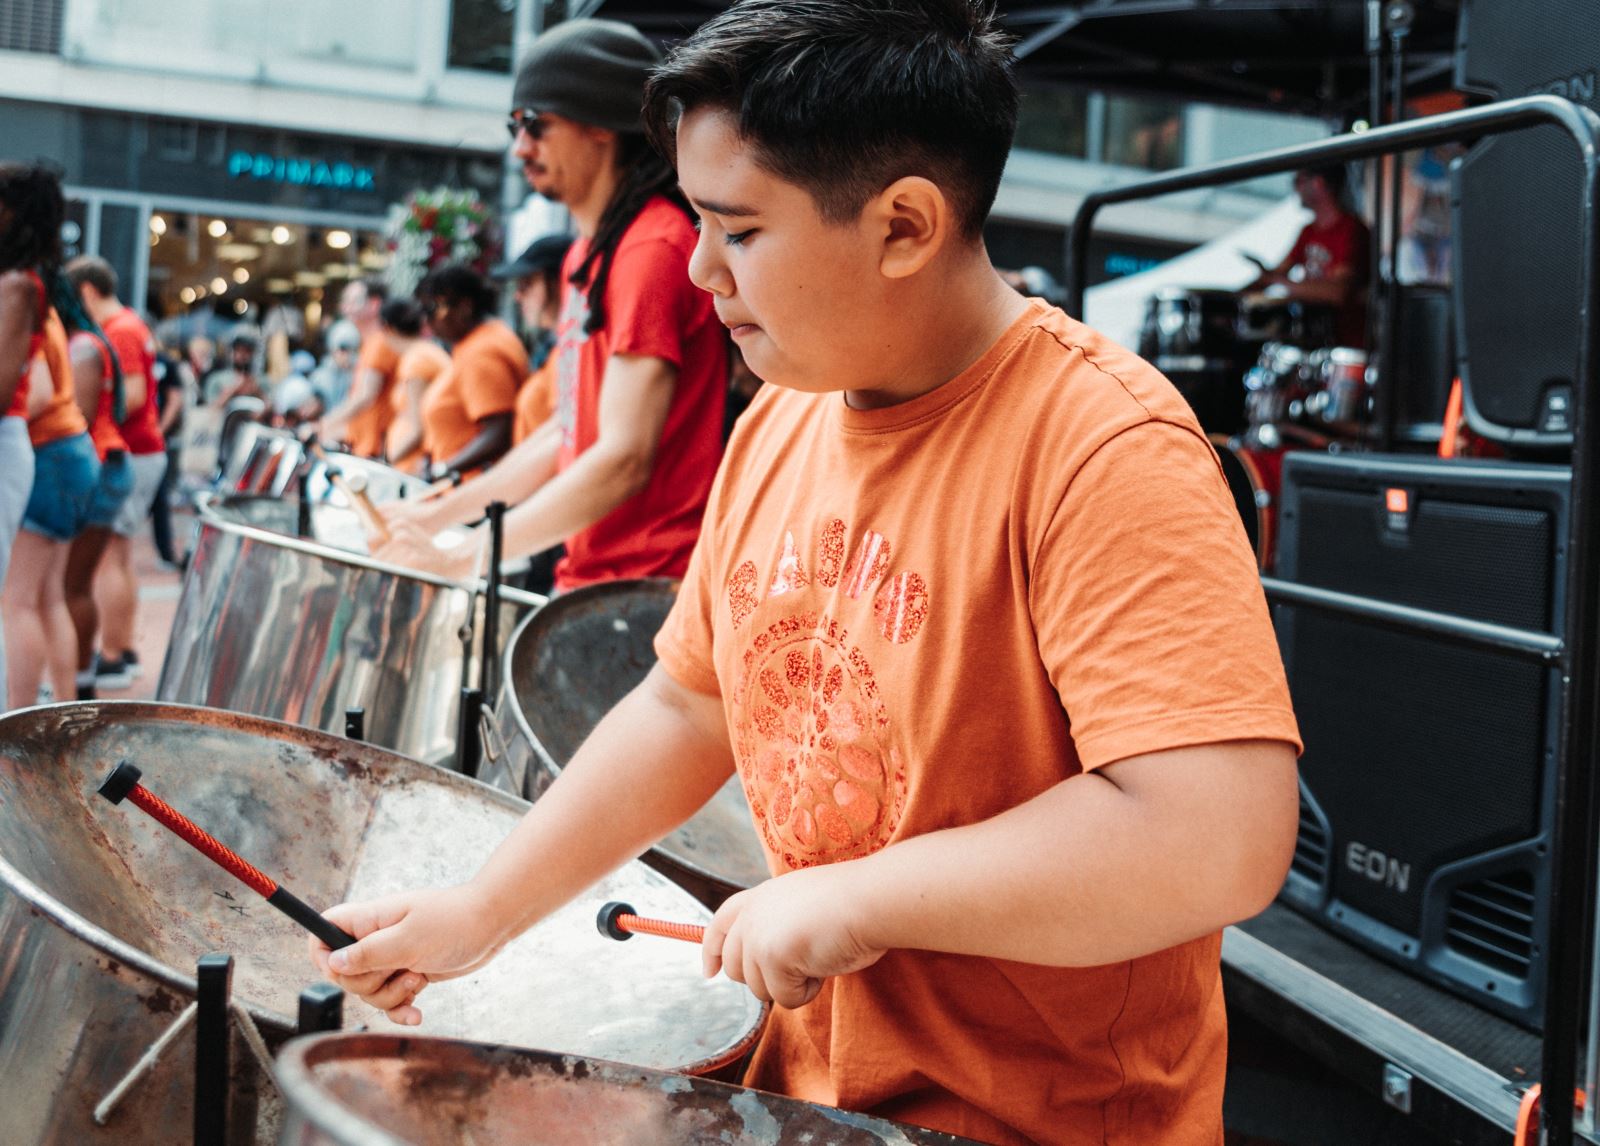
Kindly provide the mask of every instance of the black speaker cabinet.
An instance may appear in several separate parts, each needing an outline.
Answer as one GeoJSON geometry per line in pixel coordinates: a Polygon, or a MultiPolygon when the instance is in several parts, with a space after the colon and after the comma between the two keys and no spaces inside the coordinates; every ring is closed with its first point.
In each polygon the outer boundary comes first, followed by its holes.
{"type": "MultiPolygon", "coordinates": [[[[1575,145],[1558,127],[1543,126],[1483,140],[1458,161],[1453,174],[1457,344],[1468,422],[1476,433],[1511,445],[1561,448],[1570,444],[1572,396],[1579,328],[1582,167],[1575,145]]],[[[1590,0],[1462,0],[1456,86],[1498,99],[1552,92],[1599,111],[1600,24],[1590,0]]]]}
{"type": "MultiPolygon", "coordinates": [[[[1374,952],[1528,1026],[1540,1025],[1545,971],[1551,810],[1560,700],[1560,671],[1534,660],[1298,606],[1277,604],[1274,615],[1304,741],[1300,834],[1282,899],[1374,952]]],[[[1285,580],[1525,630],[1561,633],[1570,470],[1564,467],[1497,462],[1473,463],[1407,456],[1292,453],[1286,458],[1277,574],[1285,580]]]]}

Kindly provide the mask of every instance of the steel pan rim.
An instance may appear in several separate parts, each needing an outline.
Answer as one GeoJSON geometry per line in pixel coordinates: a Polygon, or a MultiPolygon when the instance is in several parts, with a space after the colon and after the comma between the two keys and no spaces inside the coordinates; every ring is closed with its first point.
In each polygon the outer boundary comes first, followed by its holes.
{"type": "MultiPolygon", "coordinates": [[[[227,500],[202,491],[196,498],[197,514],[203,526],[323,560],[376,572],[441,588],[455,589],[481,596],[487,593],[487,581],[481,578],[459,581],[377,560],[369,556],[221,518],[213,507],[213,503],[227,500]]],[[[501,584],[498,591],[503,602],[537,609],[547,602],[547,597],[501,584]]],[[[256,496],[274,500],[264,495],[228,495],[233,496],[256,496]]]]}
{"type": "MultiPolygon", "coordinates": [[[[258,730],[278,729],[289,734],[285,739],[296,740],[306,736],[346,751],[357,750],[393,758],[422,771],[426,780],[469,789],[492,798],[492,802],[511,811],[526,811],[527,802],[460,774],[441,769],[389,749],[342,738],[326,732],[250,714],[196,705],[137,700],[96,700],[32,706],[0,714],[0,728],[29,715],[61,710],[112,710],[134,716],[145,714],[159,717],[170,712],[199,715],[200,721],[175,722],[233,729],[259,735],[258,730]]],[[[191,999],[197,995],[197,979],[177,970],[90,921],[25,876],[0,851],[0,884],[13,889],[29,906],[71,936],[168,986],[183,991],[191,999]]],[[[287,1036],[296,1030],[295,1018],[247,1000],[241,1000],[254,1019],[287,1036]]],[[[764,1010],[757,1031],[764,1027],[766,1014],[764,1010]]]]}
{"type": "MultiPolygon", "coordinates": [[[[583,594],[582,601],[611,592],[635,589],[642,585],[670,584],[681,587],[681,580],[670,578],[635,578],[586,586],[558,598],[552,598],[522,619],[508,641],[502,654],[501,686],[503,703],[509,706],[516,727],[530,746],[535,757],[550,780],[561,776],[562,768],[554,760],[528,723],[514,684],[513,657],[527,629],[554,607],[557,620],[566,607],[561,604],[583,594]]],[[[731,893],[746,889],[731,884],[725,875],[710,870],[693,861],[663,850],[659,841],[648,850],[659,851],[685,872],[713,884],[731,888],[731,893]]],[[[733,775],[738,776],[737,766],[733,775]]]]}
{"type": "MultiPolygon", "coordinates": [[[[541,1048],[384,1031],[361,1030],[324,1032],[292,1039],[275,1058],[275,1075],[291,1117],[315,1109],[318,1120],[317,1130],[332,1137],[339,1146],[407,1146],[406,1141],[395,1137],[357,1113],[333,1093],[316,1082],[313,1071],[320,1065],[364,1058],[380,1061],[395,1059],[410,1045],[436,1046],[470,1053],[497,1052],[561,1059],[571,1059],[628,1071],[639,1070],[655,1075],[699,1075],[726,1065],[734,1059],[703,1068],[697,1066],[669,1070],[594,1056],[541,1048]]],[[[771,1006],[764,1005],[752,1042],[764,1028],[771,1006]]],[[[733,1090],[748,1089],[734,1084],[733,1090]]]]}

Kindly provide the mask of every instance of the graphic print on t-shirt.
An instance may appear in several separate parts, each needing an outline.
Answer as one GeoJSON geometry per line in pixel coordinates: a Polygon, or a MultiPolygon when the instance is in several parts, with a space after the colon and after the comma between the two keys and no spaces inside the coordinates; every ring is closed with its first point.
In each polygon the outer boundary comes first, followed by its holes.
{"type": "Polygon", "coordinates": [[[757,825],[769,849],[792,868],[859,858],[888,844],[904,811],[907,768],[891,736],[892,720],[875,681],[871,660],[915,640],[929,609],[929,589],[917,572],[891,573],[892,540],[869,528],[855,530],[833,517],[810,544],[786,530],[776,566],[764,577],[752,559],[740,562],[726,584],[727,605],[742,651],[740,672],[732,693],[732,732],[742,780],[757,825]],[[764,625],[751,619],[763,604],[777,601],[776,619],[764,625]]]}
{"type": "Polygon", "coordinates": [[[570,450],[577,445],[577,410],[582,347],[590,338],[587,327],[591,313],[587,292],[569,283],[565,302],[558,320],[556,348],[553,352],[556,359],[557,381],[557,417],[564,444],[570,450]]]}

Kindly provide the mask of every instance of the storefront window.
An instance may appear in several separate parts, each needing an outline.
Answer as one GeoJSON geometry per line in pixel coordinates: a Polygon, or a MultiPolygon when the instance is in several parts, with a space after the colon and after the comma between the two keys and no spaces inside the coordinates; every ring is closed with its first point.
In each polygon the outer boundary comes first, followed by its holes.
{"type": "Polygon", "coordinates": [[[179,340],[197,337],[219,338],[241,321],[283,330],[291,347],[314,344],[320,326],[332,314],[327,300],[333,300],[350,280],[381,272],[388,260],[385,241],[378,231],[277,222],[270,219],[163,209],[158,204],[149,221],[149,311],[161,326],[179,340]]]}
{"type": "Polygon", "coordinates": [[[1107,100],[1104,160],[1110,164],[1154,170],[1168,170],[1183,164],[1183,105],[1175,102],[1118,97],[1107,100]]]}
{"type": "MultiPolygon", "coordinates": [[[[513,24],[519,0],[452,0],[447,65],[454,68],[509,74],[513,67],[513,24]]],[[[542,27],[547,28],[563,19],[567,6],[566,0],[534,0],[543,6],[542,27]]]]}
{"type": "Polygon", "coordinates": [[[1070,157],[1086,157],[1087,151],[1088,95],[1079,89],[1037,87],[1024,90],[1020,108],[1015,146],[1070,157]]]}

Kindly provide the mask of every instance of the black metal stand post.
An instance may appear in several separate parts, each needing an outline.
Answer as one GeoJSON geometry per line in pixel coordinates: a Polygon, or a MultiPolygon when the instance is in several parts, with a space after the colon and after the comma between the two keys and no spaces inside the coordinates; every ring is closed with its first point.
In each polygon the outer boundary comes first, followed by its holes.
{"type": "Polygon", "coordinates": [[[297,517],[297,536],[302,539],[310,539],[312,535],[312,509],[309,491],[309,467],[302,466],[297,479],[298,496],[297,517]]]}
{"type": "Polygon", "coordinates": [[[227,1138],[231,1041],[230,1004],[233,961],[229,954],[207,954],[200,959],[197,968],[197,1002],[195,1046],[194,1146],[223,1146],[227,1138]]]}
{"type": "Polygon", "coordinates": [[[464,688],[461,693],[457,741],[457,762],[459,770],[470,778],[476,778],[480,769],[482,750],[479,728],[483,705],[483,692],[476,688],[464,688]]]}
{"type": "MultiPolygon", "coordinates": [[[[1396,152],[1390,158],[1387,219],[1388,247],[1387,277],[1382,278],[1384,314],[1376,391],[1379,448],[1385,452],[1393,449],[1395,435],[1395,412],[1398,401],[1398,370],[1401,329],[1399,265],[1402,230],[1401,220],[1404,152],[1396,152]]],[[[1385,7],[1385,18],[1391,46],[1391,114],[1393,125],[1404,121],[1405,75],[1404,44],[1414,17],[1414,10],[1408,0],[1391,0],[1385,7]]]]}
{"type": "MultiPolygon", "coordinates": [[[[1373,287],[1381,280],[1384,197],[1383,160],[1375,157],[1366,164],[1369,193],[1368,207],[1372,216],[1372,226],[1369,235],[1369,276],[1366,330],[1366,345],[1370,350],[1380,345],[1379,311],[1373,300],[1373,287]]],[[[1367,51],[1369,66],[1369,129],[1383,125],[1383,0],[1367,0],[1367,51]]]]}
{"type": "Polygon", "coordinates": [[[351,740],[365,741],[365,711],[363,707],[353,706],[346,709],[344,735],[351,740]]]}
{"type": "Polygon", "coordinates": [[[339,1030],[342,1026],[344,992],[331,983],[319,982],[306,987],[299,995],[296,1034],[303,1035],[339,1030]]]}
{"type": "Polygon", "coordinates": [[[486,506],[490,532],[490,554],[487,575],[480,684],[483,698],[492,706],[498,697],[499,672],[499,625],[501,578],[500,568],[503,557],[505,502],[495,501],[486,506]]]}

